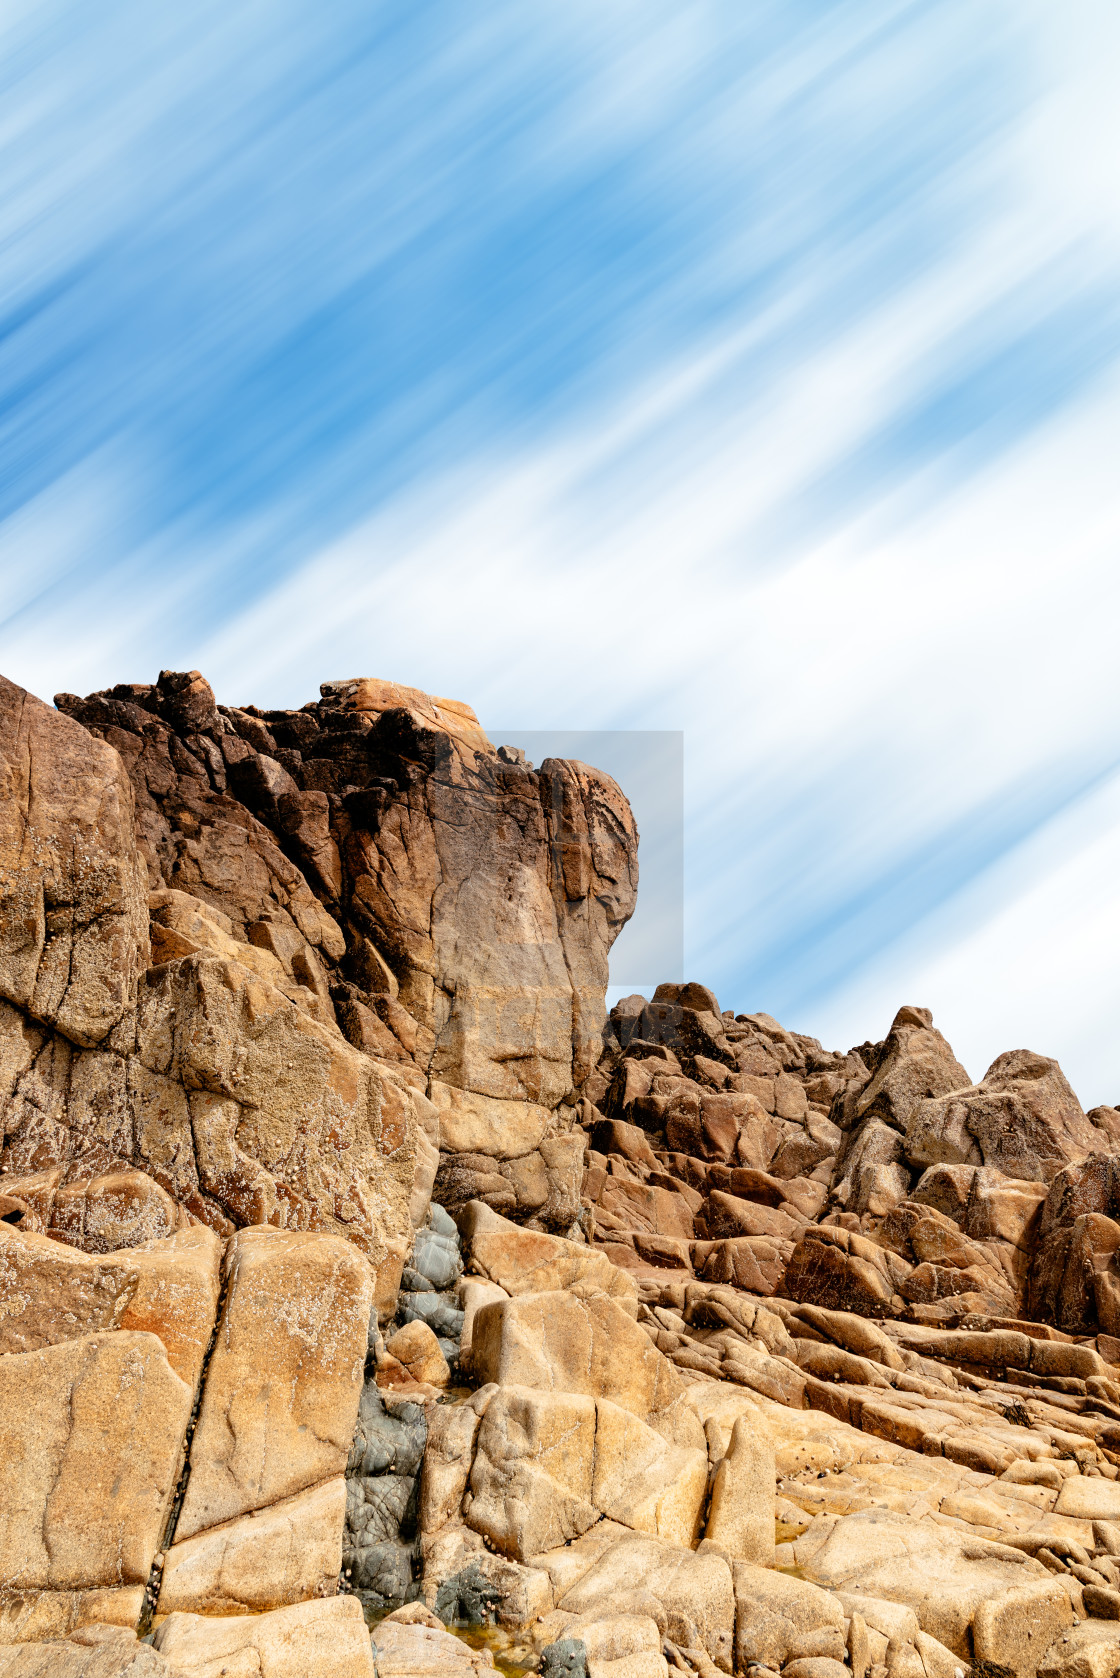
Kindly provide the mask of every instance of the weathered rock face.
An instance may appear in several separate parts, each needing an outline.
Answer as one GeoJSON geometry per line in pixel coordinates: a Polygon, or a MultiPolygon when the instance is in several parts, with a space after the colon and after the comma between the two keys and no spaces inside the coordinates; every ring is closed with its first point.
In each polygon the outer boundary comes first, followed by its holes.
{"type": "Polygon", "coordinates": [[[1115,1337],[1120,1331],[1120,1226],[1120,1162],[1112,1155],[1094,1152],[1078,1164],[1066,1167],[1055,1176],[1041,1211],[1037,1243],[1031,1258],[1027,1302],[1031,1314],[1073,1334],[1092,1334],[1100,1330],[1115,1337]]]}
{"type": "Polygon", "coordinates": [[[998,1057],[979,1084],[925,1100],[906,1118],[907,1151],[913,1164],[930,1165],[940,1162],[992,1165],[1011,1177],[1048,1182],[1064,1165],[1080,1159],[1099,1145],[1100,1135],[1088,1120],[1056,1061],[1025,1051],[1013,1051],[998,1057]]]}
{"type": "Polygon", "coordinates": [[[352,1599],[343,1598],[322,1602],[306,1602],[260,1615],[208,1616],[179,1612],[170,1615],[156,1631],[155,1646],[168,1662],[170,1671],[186,1678],[209,1678],[210,1674],[258,1673],[283,1678],[299,1678],[302,1674],[331,1673],[340,1678],[374,1678],[375,1669],[360,1606],[352,1599]]]}
{"type": "Polygon", "coordinates": [[[813,1646],[820,1658],[842,1661],[846,1652],[843,1608],[836,1597],[806,1581],[738,1561],[734,1568],[735,1591],[741,1610],[737,1616],[736,1669],[743,1671],[755,1663],[767,1667],[785,1665],[797,1657],[807,1636],[814,1639],[813,1646]]]}
{"type": "Polygon", "coordinates": [[[146,1584],[178,1472],[184,1434],[191,1407],[191,1388],[171,1369],[164,1347],[155,1335],[121,1330],[80,1336],[31,1352],[0,1356],[0,1571],[22,1591],[62,1591],[146,1584]]]}
{"type": "Polygon", "coordinates": [[[958,1654],[970,1652],[969,1627],[979,1605],[994,1594],[993,1588],[1017,1589],[1044,1577],[1041,1565],[1017,1550],[915,1524],[874,1509],[852,1520],[823,1525],[820,1531],[797,1542],[797,1563],[807,1580],[871,1597],[882,1596],[913,1608],[923,1631],[958,1654]]]}
{"type": "Polygon", "coordinates": [[[240,1231],[227,1254],[228,1289],[191,1449],[191,1471],[176,1533],[182,1540],[343,1474],[356,1421],[365,1360],[372,1291],[368,1268],[350,1243],[263,1228],[240,1231]]]}
{"type": "Polygon", "coordinates": [[[270,1611],[274,1608],[335,1595],[341,1567],[347,1492],[342,1474],[300,1493],[170,1545],[163,1568],[158,1604],[160,1615],[182,1612],[220,1614],[270,1611]]]}
{"type": "Polygon", "coordinates": [[[355,1244],[332,1236],[262,1228],[241,1231],[228,1245],[219,1322],[221,1241],[203,1226],[143,1248],[89,1256],[39,1234],[0,1224],[0,1552],[0,1645],[64,1634],[92,1619],[135,1627],[146,1602],[159,1612],[256,1612],[335,1593],[340,1575],[346,1507],[345,1480],[366,1360],[373,1288],[370,1266],[355,1244]]]}
{"type": "Polygon", "coordinates": [[[713,1475],[706,1536],[733,1558],[772,1568],[775,1556],[773,1487],[775,1479],[774,1449],[768,1430],[760,1420],[741,1417],[735,1422],[727,1449],[713,1475]]]}
{"type": "Polygon", "coordinates": [[[856,1124],[874,1116],[897,1131],[905,1132],[914,1112],[924,1100],[968,1085],[970,1079],[941,1033],[934,1028],[930,1011],[908,1005],[898,1011],[885,1041],[877,1050],[871,1079],[855,1098],[854,1113],[856,1124]]]}
{"type": "Polygon", "coordinates": [[[504,1303],[484,1306],[475,1320],[471,1361],[479,1381],[604,1397],[644,1420],[671,1440],[689,1445],[699,1442],[695,1419],[682,1403],[685,1389],[671,1364],[656,1350],[627,1313],[608,1296],[595,1292],[583,1300],[566,1291],[525,1294],[504,1303]]]}
{"type": "MultiPolygon", "coordinates": [[[[924,1008],[901,1008],[885,1040],[833,1055],[764,1015],[731,1017],[704,986],[661,986],[652,1002],[633,996],[616,1005],[581,1120],[591,1144],[583,1187],[594,1208],[596,1244],[641,1281],[696,1278],[763,1296],[879,1317],[948,1322],[964,1316],[1028,1314],[1079,1334],[1120,1329],[1115,1197],[1091,1159],[1117,1135],[1116,1109],[1100,1108],[1086,1116],[1055,1062],[1020,1050],[1001,1057],[975,1086],[924,1008]],[[1039,1219],[1050,1179],[1065,1185],[1066,1209],[1039,1219]]],[[[671,1349],[672,1329],[664,1324],[664,1349],[671,1349]]]]}
{"type": "MultiPolygon", "coordinates": [[[[446,1169],[438,1191],[447,1205],[477,1197],[540,1227],[567,1230],[579,1215],[579,1162],[570,1156],[571,1099],[599,1060],[608,949],[635,906],[637,833],[625,798],[611,779],[584,765],[550,760],[538,771],[491,747],[469,707],[375,679],[324,684],[321,700],[292,713],[220,707],[200,674],[164,672],[155,685],[126,685],[83,699],[59,694],[59,708],[120,755],[105,758],[132,778],[139,850],[147,870],[153,961],[178,965],[192,957],[239,964],[296,1005],[297,1012],[375,1061],[398,1136],[379,1151],[406,1167],[427,1142],[408,1147],[410,1128],[441,1142],[446,1169]]],[[[311,1227],[294,1206],[310,1166],[271,1126],[269,1182],[251,1167],[261,1159],[253,1114],[244,1122],[245,1086],[233,1090],[210,1069],[195,1086],[239,1103],[231,1112],[206,1115],[207,1156],[185,1187],[208,1199],[235,1225],[272,1216],[279,1197],[287,1227],[311,1227]]],[[[335,1181],[316,1184],[315,1217],[363,1178],[360,1162],[345,1159],[335,1181]]],[[[193,1006],[181,988],[170,1000],[176,1018],[193,1006]]],[[[339,1222],[368,1223],[369,1207],[339,1222]]]]}
{"type": "MultiPolygon", "coordinates": [[[[152,866],[152,794],[142,782],[137,800],[116,743],[151,754],[162,743],[166,768],[172,770],[169,726],[104,741],[8,683],[0,687],[0,764],[7,780],[0,853],[4,897],[0,912],[0,1098],[4,1102],[0,1185],[15,1219],[88,1252],[105,1252],[161,1240],[198,1221],[224,1235],[240,1224],[271,1223],[297,1229],[333,1228],[361,1247],[393,1291],[408,1247],[419,1096],[344,1040],[328,1008],[299,1008],[273,979],[295,988],[276,957],[232,936],[233,923],[205,903],[167,892],[152,866]],[[156,873],[153,905],[157,966],[150,967],[148,886],[156,873]]],[[[320,939],[343,950],[342,933],[285,861],[291,900],[320,939]]],[[[176,716],[211,717],[196,685],[171,691],[176,716]]]]}
{"type": "Polygon", "coordinates": [[[69,1042],[90,1049],[102,1042],[134,1004],[137,981],[147,963],[146,873],[135,845],[132,789],[118,755],[14,685],[0,677],[0,993],[37,1023],[58,1029],[69,1042]]]}
{"type": "Polygon", "coordinates": [[[31,1646],[0,1648],[0,1673],[6,1678],[172,1678],[171,1669],[163,1658],[150,1647],[139,1643],[132,1632],[122,1627],[92,1622],[64,1639],[50,1639],[31,1646]]]}
{"type": "Polygon", "coordinates": [[[109,1330],[155,1333],[162,1342],[172,1368],[193,1392],[197,1390],[218,1304],[221,1243],[206,1226],[190,1229],[141,1249],[127,1249],[102,1256],[86,1254],[41,1235],[0,1224],[0,1354],[32,1351],[109,1330]]]}
{"type": "MultiPolygon", "coordinates": [[[[400,787],[375,826],[352,828],[346,847],[346,864],[353,881],[351,907],[398,972],[398,1002],[415,1017],[423,1040],[430,1043],[426,1066],[434,1083],[478,1097],[469,1107],[501,1151],[503,1101],[552,1109],[591,1072],[598,1057],[607,951],[634,906],[634,830],[625,801],[612,782],[581,765],[547,762],[538,775],[485,752],[457,753],[411,719],[403,728],[396,712],[374,729],[374,764],[400,787]],[[416,776],[415,762],[430,754],[429,774],[416,776]]],[[[458,1151],[485,1153],[486,1133],[474,1128],[458,1151]]]]}
{"type": "Polygon", "coordinates": [[[549,1393],[505,1384],[487,1405],[475,1446],[464,1518],[496,1548],[520,1561],[578,1537],[602,1517],[689,1549],[699,1538],[701,1510],[707,1490],[708,1460],[703,1449],[674,1446],[619,1405],[571,1392],[549,1393]]]}
{"type": "Polygon", "coordinates": [[[821,1227],[808,1229],[792,1255],[784,1277],[783,1290],[792,1299],[829,1308],[874,1317],[895,1315],[902,1307],[902,1293],[913,1267],[901,1256],[873,1241],[844,1228],[821,1227]]]}

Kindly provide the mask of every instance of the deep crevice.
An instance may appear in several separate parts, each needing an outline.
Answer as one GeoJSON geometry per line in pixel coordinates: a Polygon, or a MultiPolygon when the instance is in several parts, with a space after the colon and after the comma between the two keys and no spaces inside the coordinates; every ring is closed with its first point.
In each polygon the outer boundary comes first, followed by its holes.
{"type": "Polygon", "coordinates": [[[141,1640],[150,1633],[160,1591],[167,1552],[172,1545],[190,1477],[192,1444],[199,1417],[208,1371],[217,1340],[232,1279],[232,1267],[223,1266],[224,1273],[221,1282],[213,1326],[201,1366],[195,1398],[184,1435],[183,1460],[176,1487],[149,1575],[136,1634],[141,1640]]]}

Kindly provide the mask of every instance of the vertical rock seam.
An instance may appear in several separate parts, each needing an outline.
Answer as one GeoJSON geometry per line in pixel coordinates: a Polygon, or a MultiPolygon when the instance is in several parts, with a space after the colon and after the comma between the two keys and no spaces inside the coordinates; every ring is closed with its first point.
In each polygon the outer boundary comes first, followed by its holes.
{"type": "Polygon", "coordinates": [[[161,1539],[147,1582],[137,1634],[142,1639],[150,1633],[161,1584],[166,1555],[173,1542],[190,1475],[191,1465],[191,1449],[202,1403],[206,1377],[216,1344],[231,1280],[230,1272],[224,1266],[213,1326],[203,1358],[196,1394],[184,1436],[183,1461],[161,1539]]]}

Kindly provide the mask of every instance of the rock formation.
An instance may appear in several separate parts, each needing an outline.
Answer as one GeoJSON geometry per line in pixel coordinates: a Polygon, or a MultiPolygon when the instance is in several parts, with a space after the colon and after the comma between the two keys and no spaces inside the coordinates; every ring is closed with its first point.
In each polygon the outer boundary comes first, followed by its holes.
{"type": "Polygon", "coordinates": [[[0,683],[0,1465],[0,1676],[394,1678],[538,1669],[548,1678],[768,1678],[1117,1678],[1120,1639],[1120,1110],[1084,1111],[1055,1061],[1015,1049],[974,1083],[923,1007],[902,1007],[883,1040],[834,1053],[763,1014],[733,1016],[703,984],[670,983],[604,1011],[609,948],[636,901],[638,836],[624,794],[598,770],[492,747],[467,706],[371,679],[332,683],[298,712],[221,706],[199,673],[163,673],[156,682],[47,704],[0,683]]]}

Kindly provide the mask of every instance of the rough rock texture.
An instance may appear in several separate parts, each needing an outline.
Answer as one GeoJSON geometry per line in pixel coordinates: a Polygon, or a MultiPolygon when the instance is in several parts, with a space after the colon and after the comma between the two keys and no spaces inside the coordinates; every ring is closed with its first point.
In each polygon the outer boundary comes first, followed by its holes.
{"type": "MultiPolygon", "coordinates": [[[[246,967],[296,1004],[299,1014],[344,1037],[404,1087],[431,1097],[441,1116],[449,1181],[440,1190],[444,1202],[496,1195],[503,1209],[566,1230],[579,1214],[578,1177],[561,1148],[573,1093],[592,1071],[599,1054],[608,950],[635,905],[637,835],[625,797],[608,777],[582,764],[548,760],[537,773],[515,755],[496,753],[467,706],[374,678],[324,684],[320,701],[287,713],[219,706],[199,673],[164,673],[154,685],[127,684],[85,699],[59,694],[59,708],[120,754],[134,788],[137,834],[151,895],[153,960],[176,961],[206,952],[246,967]]],[[[237,1122],[219,1127],[210,1181],[200,1185],[235,1223],[252,1222],[243,1204],[260,1187],[237,1153],[237,1122]],[[238,1202],[227,1205],[218,1182],[231,1176],[238,1202]]],[[[293,1192],[304,1175],[299,1162],[280,1179],[293,1192]]],[[[408,1143],[405,1127],[388,1154],[408,1143]]]]}
{"type": "Polygon", "coordinates": [[[70,1042],[88,1049],[100,1045],[134,1005],[138,980],[147,963],[146,872],[135,844],[132,788],[118,754],[8,681],[0,677],[0,994],[37,1022],[56,1029],[70,1042]]]}
{"type": "Polygon", "coordinates": [[[368,1267],[350,1244],[334,1238],[261,1228],[241,1231],[231,1244],[227,1260],[228,1290],[191,1449],[191,1471],[176,1533],[181,1539],[266,1506],[344,1473],[356,1422],[364,1367],[372,1291],[368,1267]]]}
{"type": "Polygon", "coordinates": [[[156,1631],[155,1645],[177,1678],[216,1678],[220,1674],[260,1674],[262,1678],[306,1678],[310,1674],[331,1674],[333,1678],[375,1678],[369,1640],[359,1603],[346,1597],[320,1602],[307,1602],[259,1615],[211,1616],[174,1613],[156,1631]]]}
{"type": "Polygon", "coordinates": [[[1042,1209],[1029,1275],[1028,1304],[1032,1314],[1047,1317],[1069,1333],[1091,1334],[1100,1329],[1114,1337],[1120,1330],[1120,1273],[1115,1256],[1120,1248],[1120,1171],[1116,1157],[1095,1151],[1077,1164],[1066,1167],[1054,1177],[1042,1209]]]}
{"type": "Polygon", "coordinates": [[[143,1249],[128,1249],[104,1255],[89,1255],[38,1234],[0,1223],[0,1353],[27,1352],[107,1329],[155,1333],[163,1344],[172,1368],[193,1392],[198,1384],[218,1305],[221,1242],[206,1226],[192,1228],[143,1249]]]}
{"type": "Polygon", "coordinates": [[[459,1220],[471,1272],[495,1282],[508,1297],[545,1291],[588,1291],[608,1294],[622,1301],[635,1297],[636,1284],[601,1252],[590,1247],[540,1232],[523,1230],[481,1203],[469,1203],[459,1220]]]}
{"type": "Polygon", "coordinates": [[[534,1559],[550,1573],[560,1610],[594,1618],[621,1612],[651,1615],[669,1638],[682,1649],[699,1650],[725,1670],[730,1670],[735,1610],[731,1570],[726,1560],[713,1550],[703,1554],[665,1545],[653,1538],[630,1534],[616,1527],[598,1541],[597,1530],[579,1542],[587,1546],[569,1582],[562,1558],[552,1553],[534,1559]]]}
{"type": "Polygon", "coordinates": [[[1070,1596],[1057,1579],[1051,1579],[1012,1589],[1004,1597],[986,1600],[977,1611],[972,1626],[973,1650],[977,1660],[1005,1666],[1027,1678],[1033,1678],[1050,1647],[1073,1625],[1074,1615],[1070,1596]]]}
{"type": "Polygon", "coordinates": [[[907,1149],[913,1163],[980,1163],[998,1168],[1010,1177],[1049,1182],[1060,1168],[1091,1151],[1098,1138],[1056,1061],[1020,1049],[999,1056],[978,1085],[922,1102],[907,1123],[907,1149]]]}
{"type": "Polygon", "coordinates": [[[131,1630],[136,1627],[144,1607],[146,1587],[138,1585],[80,1591],[22,1590],[10,1581],[0,1596],[0,1655],[8,1646],[46,1642],[86,1633],[92,1626],[109,1625],[131,1630]]]}
{"type": "Polygon", "coordinates": [[[213,1614],[259,1612],[335,1594],[342,1565],[342,1545],[346,1508],[346,1481],[340,1476],[171,1545],[163,1568],[158,1607],[161,1616],[180,1611],[213,1614]]]}
{"type": "Polygon", "coordinates": [[[134,1633],[124,1628],[115,1628],[104,1625],[92,1625],[64,1640],[53,1639],[32,1645],[0,1648],[0,1673],[6,1678],[173,1678],[171,1669],[161,1655],[150,1647],[139,1643],[134,1633]]]}
{"type": "Polygon", "coordinates": [[[678,1373],[630,1317],[608,1295],[592,1294],[584,1300],[560,1291],[523,1295],[499,1304],[484,1306],[476,1319],[471,1351],[475,1378],[484,1382],[606,1397],[680,1443],[695,1444],[697,1430],[682,1402],[686,1389],[678,1373]]]}
{"type": "Polygon", "coordinates": [[[698,1540],[708,1477],[707,1452],[668,1444],[657,1432],[614,1403],[569,1392],[544,1393],[504,1384],[488,1405],[476,1438],[464,1519],[493,1546],[520,1561],[579,1536],[602,1517],[686,1548],[698,1540]]]}
{"type": "Polygon", "coordinates": [[[178,1472],[192,1396],[190,1387],[172,1370],[163,1344],[152,1334],[120,1331],[83,1335],[36,1351],[0,1356],[0,1578],[21,1590],[72,1590],[146,1583],[178,1472]]]}
{"type": "Polygon", "coordinates": [[[751,1664],[784,1666],[800,1652],[809,1637],[819,1656],[842,1660],[845,1652],[844,1609],[837,1597],[803,1579],[797,1579],[740,1561],[733,1568],[737,1605],[736,1668],[743,1671],[751,1664]]]}
{"type": "MultiPolygon", "coordinates": [[[[0,689],[0,761],[8,781],[0,866],[0,1099],[4,1104],[0,1179],[13,1213],[47,1234],[94,1253],[163,1239],[195,1220],[227,1235],[235,1225],[271,1222],[298,1228],[333,1228],[359,1243],[395,1288],[394,1268],[406,1251],[418,1097],[344,1040],[326,1003],[313,1017],[241,955],[220,906],[197,900],[189,937],[170,926],[167,884],[152,866],[150,788],[134,774],[139,736],[117,727],[102,739],[8,683],[0,689]],[[149,908],[157,930],[150,967],[149,908]]],[[[343,935],[293,867],[282,858],[286,897],[319,941],[343,953],[343,935]]],[[[196,843],[197,823],[174,793],[179,781],[165,726],[148,744],[166,770],[161,783],[196,843]]],[[[230,802],[231,831],[242,835],[259,824],[230,802]]],[[[175,690],[176,716],[186,718],[199,694],[175,690]]],[[[301,935],[291,970],[311,975],[301,935]]],[[[232,852],[226,859],[229,891],[237,878],[232,852]]]]}
{"type": "Polygon", "coordinates": [[[900,1009],[883,1044],[876,1046],[870,1081],[856,1094],[853,1112],[855,1125],[876,1117],[891,1128],[904,1133],[924,1101],[964,1087],[970,1080],[941,1033],[934,1028],[930,1010],[908,1006],[900,1009]]]}
{"type": "Polygon", "coordinates": [[[774,1448],[767,1428],[753,1418],[740,1417],[735,1423],[725,1454],[721,1457],[712,1477],[710,1506],[705,1531],[707,1537],[734,1559],[773,1567],[775,1550],[773,1488],[775,1480],[774,1448]]]}
{"type": "Polygon", "coordinates": [[[374,1650],[378,1678],[451,1678],[479,1678],[495,1669],[489,1651],[474,1650],[445,1631],[437,1620],[434,1626],[424,1622],[403,1623],[390,1615],[375,1629],[374,1650]]]}
{"type": "Polygon", "coordinates": [[[912,1607],[923,1630],[959,1654],[970,1652],[969,1628],[979,1606],[996,1594],[992,1587],[1018,1590],[1046,1577],[1043,1566],[1017,1549],[910,1522],[884,1511],[871,1510],[848,1519],[827,1523],[795,1544],[796,1564],[811,1582],[868,1596],[880,1596],[912,1607]]]}
{"type": "Polygon", "coordinates": [[[95,1617],[134,1628],[147,1600],[160,1610],[256,1611],[336,1592],[347,1504],[344,1481],[365,1364],[373,1288],[371,1269],[355,1245],[330,1236],[266,1229],[241,1231],[226,1256],[223,1311],[218,1323],[220,1241],[202,1226],[146,1248],[89,1256],[35,1233],[0,1224],[0,1296],[11,1349],[0,1354],[0,1578],[0,1641],[23,1642],[66,1633],[95,1617]],[[191,1403],[201,1379],[196,1425],[191,1403]]]}

